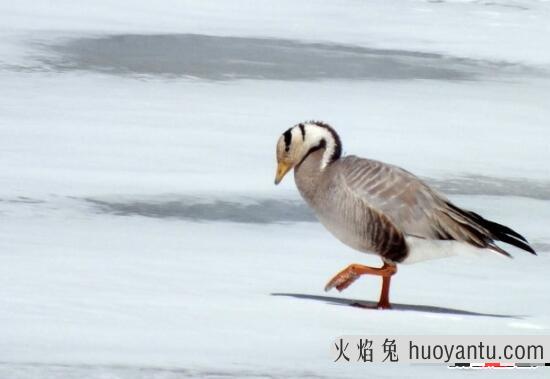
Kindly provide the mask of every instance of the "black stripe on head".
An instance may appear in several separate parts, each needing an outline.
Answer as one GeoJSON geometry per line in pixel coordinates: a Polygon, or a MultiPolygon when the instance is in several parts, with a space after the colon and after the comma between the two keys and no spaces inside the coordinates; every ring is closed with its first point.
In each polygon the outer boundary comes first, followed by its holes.
{"type": "Polygon", "coordinates": [[[284,137],[285,147],[285,151],[289,152],[291,142],[292,140],[292,134],[291,132],[292,128],[291,128],[286,131],[285,131],[283,135],[284,137]]]}
{"type": "Polygon", "coordinates": [[[326,141],[323,137],[317,146],[311,148],[307,154],[308,155],[320,149],[322,149],[326,148],[326,141]]]}
{"type": "Polygon", "coordinates": [[[322,138],[318,145],[311,148],[310,149],[305,155],[297,166],[301,165],[302,162],[312,153],[318,150],[326,148],[326,140],[322,138]]]}
{"type": "Polygon", "coordinates": [[[312,120],[307,123],[312,124],[323,128],[329,131],[334,140],[335,144],[334,152],[333,153],[329,159],[328,163],[331,163],[340,158],[342,154],[342,144],[339,136],[333,128],[328,124],[320,121],[316,121],[312,120]]]}
{"type": "Polygon", "coordinates": [[[299,127],[302,135],[302,139],[305,140],[305,133],[306,135],[305,127],[303,123],[298,124],[299,127]]]}

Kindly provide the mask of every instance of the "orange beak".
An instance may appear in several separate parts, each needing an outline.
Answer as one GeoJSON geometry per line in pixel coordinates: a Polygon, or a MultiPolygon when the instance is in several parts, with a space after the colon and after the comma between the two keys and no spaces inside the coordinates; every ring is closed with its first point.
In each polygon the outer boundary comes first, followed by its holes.
{"type": "Polygon", "coordinates": [[[281,182],[284,176],[292,169],[291,165],[284,162],[278,162],[274,184],[277,185],[281,182]]]}

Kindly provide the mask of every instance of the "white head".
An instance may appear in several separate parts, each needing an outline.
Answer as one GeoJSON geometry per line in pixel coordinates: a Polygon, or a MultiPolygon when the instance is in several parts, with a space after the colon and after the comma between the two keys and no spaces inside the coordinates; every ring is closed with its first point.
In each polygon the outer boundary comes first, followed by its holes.
{"type": "Polygon", "coordinates": [[[275,180],[275,184],[279,183],[289,170],[298,165],[312,152],[320,149],[324,149],[324,151],[320,165],[320,171],[324,170],[331,163],[340,158],[342,150],[340,138],[333,128],[325,123],[317,121],[308,121],[296,125],[284,132],[279,139],[277,143],[276,152],[278,166],[275,180]]]}

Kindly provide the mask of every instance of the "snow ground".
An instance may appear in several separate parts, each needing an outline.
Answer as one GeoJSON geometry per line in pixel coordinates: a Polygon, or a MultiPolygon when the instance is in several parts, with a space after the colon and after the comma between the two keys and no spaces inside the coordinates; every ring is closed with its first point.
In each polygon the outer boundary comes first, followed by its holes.
{"type": "MultiPolygon", "coordinates": [[[[440,367],[334,366],[329,357],[330,342],[339,334],[550,334],[549,297],[550,236],[546,222],[550,218],[549,79],[550,2],[544,1],[404,1],[238,2],[238,13],[223,2],[123,2],[98,1],[88,7],[74,2],[0,2],[0,150],[2,154],[0,183],[0,378],[31,378],[320,377],[461,377],[466,374],[440,367]],[[345,151],[396,163],[432,181],[460,204],[519,230],[540,250],[537,258],[515,251],[515,260],[467,256],[402,267],[391,291],[396,311],[371,312],[347,306],[353,299],[376,300],[380,283],[373,278],[362,279],[343,293],[323,293],[324,282],[350,262],[378,263],[341,245],[312,220],[298,198],[290,176],[280,187],[273,187],[274,147],[278,135],[292,124],[313,117],[331,122],[342,135],[345,151]],[[144,71],[121,72],[120,61],[101,60],[100,66],[84,66],[73,49],[64,57],[56,47],[67,41],[132,35],[131,43],[119,43],[120,54],[132,52],[153,33],[162,33],[168,50],[187,33],[240,38],[245,45],[254,37],[371,48],[366,56],[382,59],[408,52],[407,59],[397,61],[413,68],[410,78],[283,78],[227,80],[196,77],[150,68],[153,61],[139,56],[144,71]],[[416,77],[419,68],[436,64],[476,73],[464,80],[416,77]],[[424,53],[434,61],[413,58],[424,53]],[[64,58],[65,67],[51,63],[64,58]]],[[[541,369],[522,373],[522,377],[544,377],[541,369]]],[[[516,372],[498,372],[490,377],[518,377],[516,372]]],[[[211,75],[230,66],[209,66],[211,75]]],[[[471,372],[472,377],[488,377],[486,372],[471,372]]],[[[278,74],[277,67],[261,73],[278,74]]]]}

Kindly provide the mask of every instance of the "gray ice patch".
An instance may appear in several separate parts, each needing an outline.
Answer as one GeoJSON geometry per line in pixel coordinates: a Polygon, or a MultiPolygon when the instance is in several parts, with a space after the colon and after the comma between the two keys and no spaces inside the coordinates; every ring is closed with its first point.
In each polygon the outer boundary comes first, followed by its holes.
{"type": "Polygon", "coordinates": [[[426,182],[443,193],[454,195],[477,195],[500,196],[512,196],[523,197],[541,200],[550,200],[550,181],[518,178],[502,178],[479,175],[465,175],[456,178],[438,179],[433,179],[425,178],[426,182]]]}
{"type": "Polygon", "coordinates": [[[398,80],[421,79],[446,80],[472,80],[482,76],[491,76],[505,72],[524,72],[527,68],[503,62],[493,62],[461,58],[439,54],[393,49],[382,49],[327,43],[310,43],[293,40],[269,38],[223,37],[192,34],[172,34],[152,35],[126,34],[76,38],[52,43],[41,43],[44,55],[36,57],[42,66],[55,71],[83,70],[122,75],[185,77],[215,80],[253,79],[260,80],[311,80],[334,79],[359,80],[398,80]]]}
{"type": "Polygon", "coordinates": [[[283,222],[312,222],[316,220],[312,212],[302,201],[267,199],[260,199],[242,202],[213,199],[206,201],[198,201],[192,198],[182,197],[183,198],[159,199],[147,199],[123,201],[112,201],[89,198],[85,200],[92,204],[101,212],[119,215],[137,215],[156,218],[167,218],[197,221],[224,221],[246,223],[257,223],[261,224],[283,222]]]}

